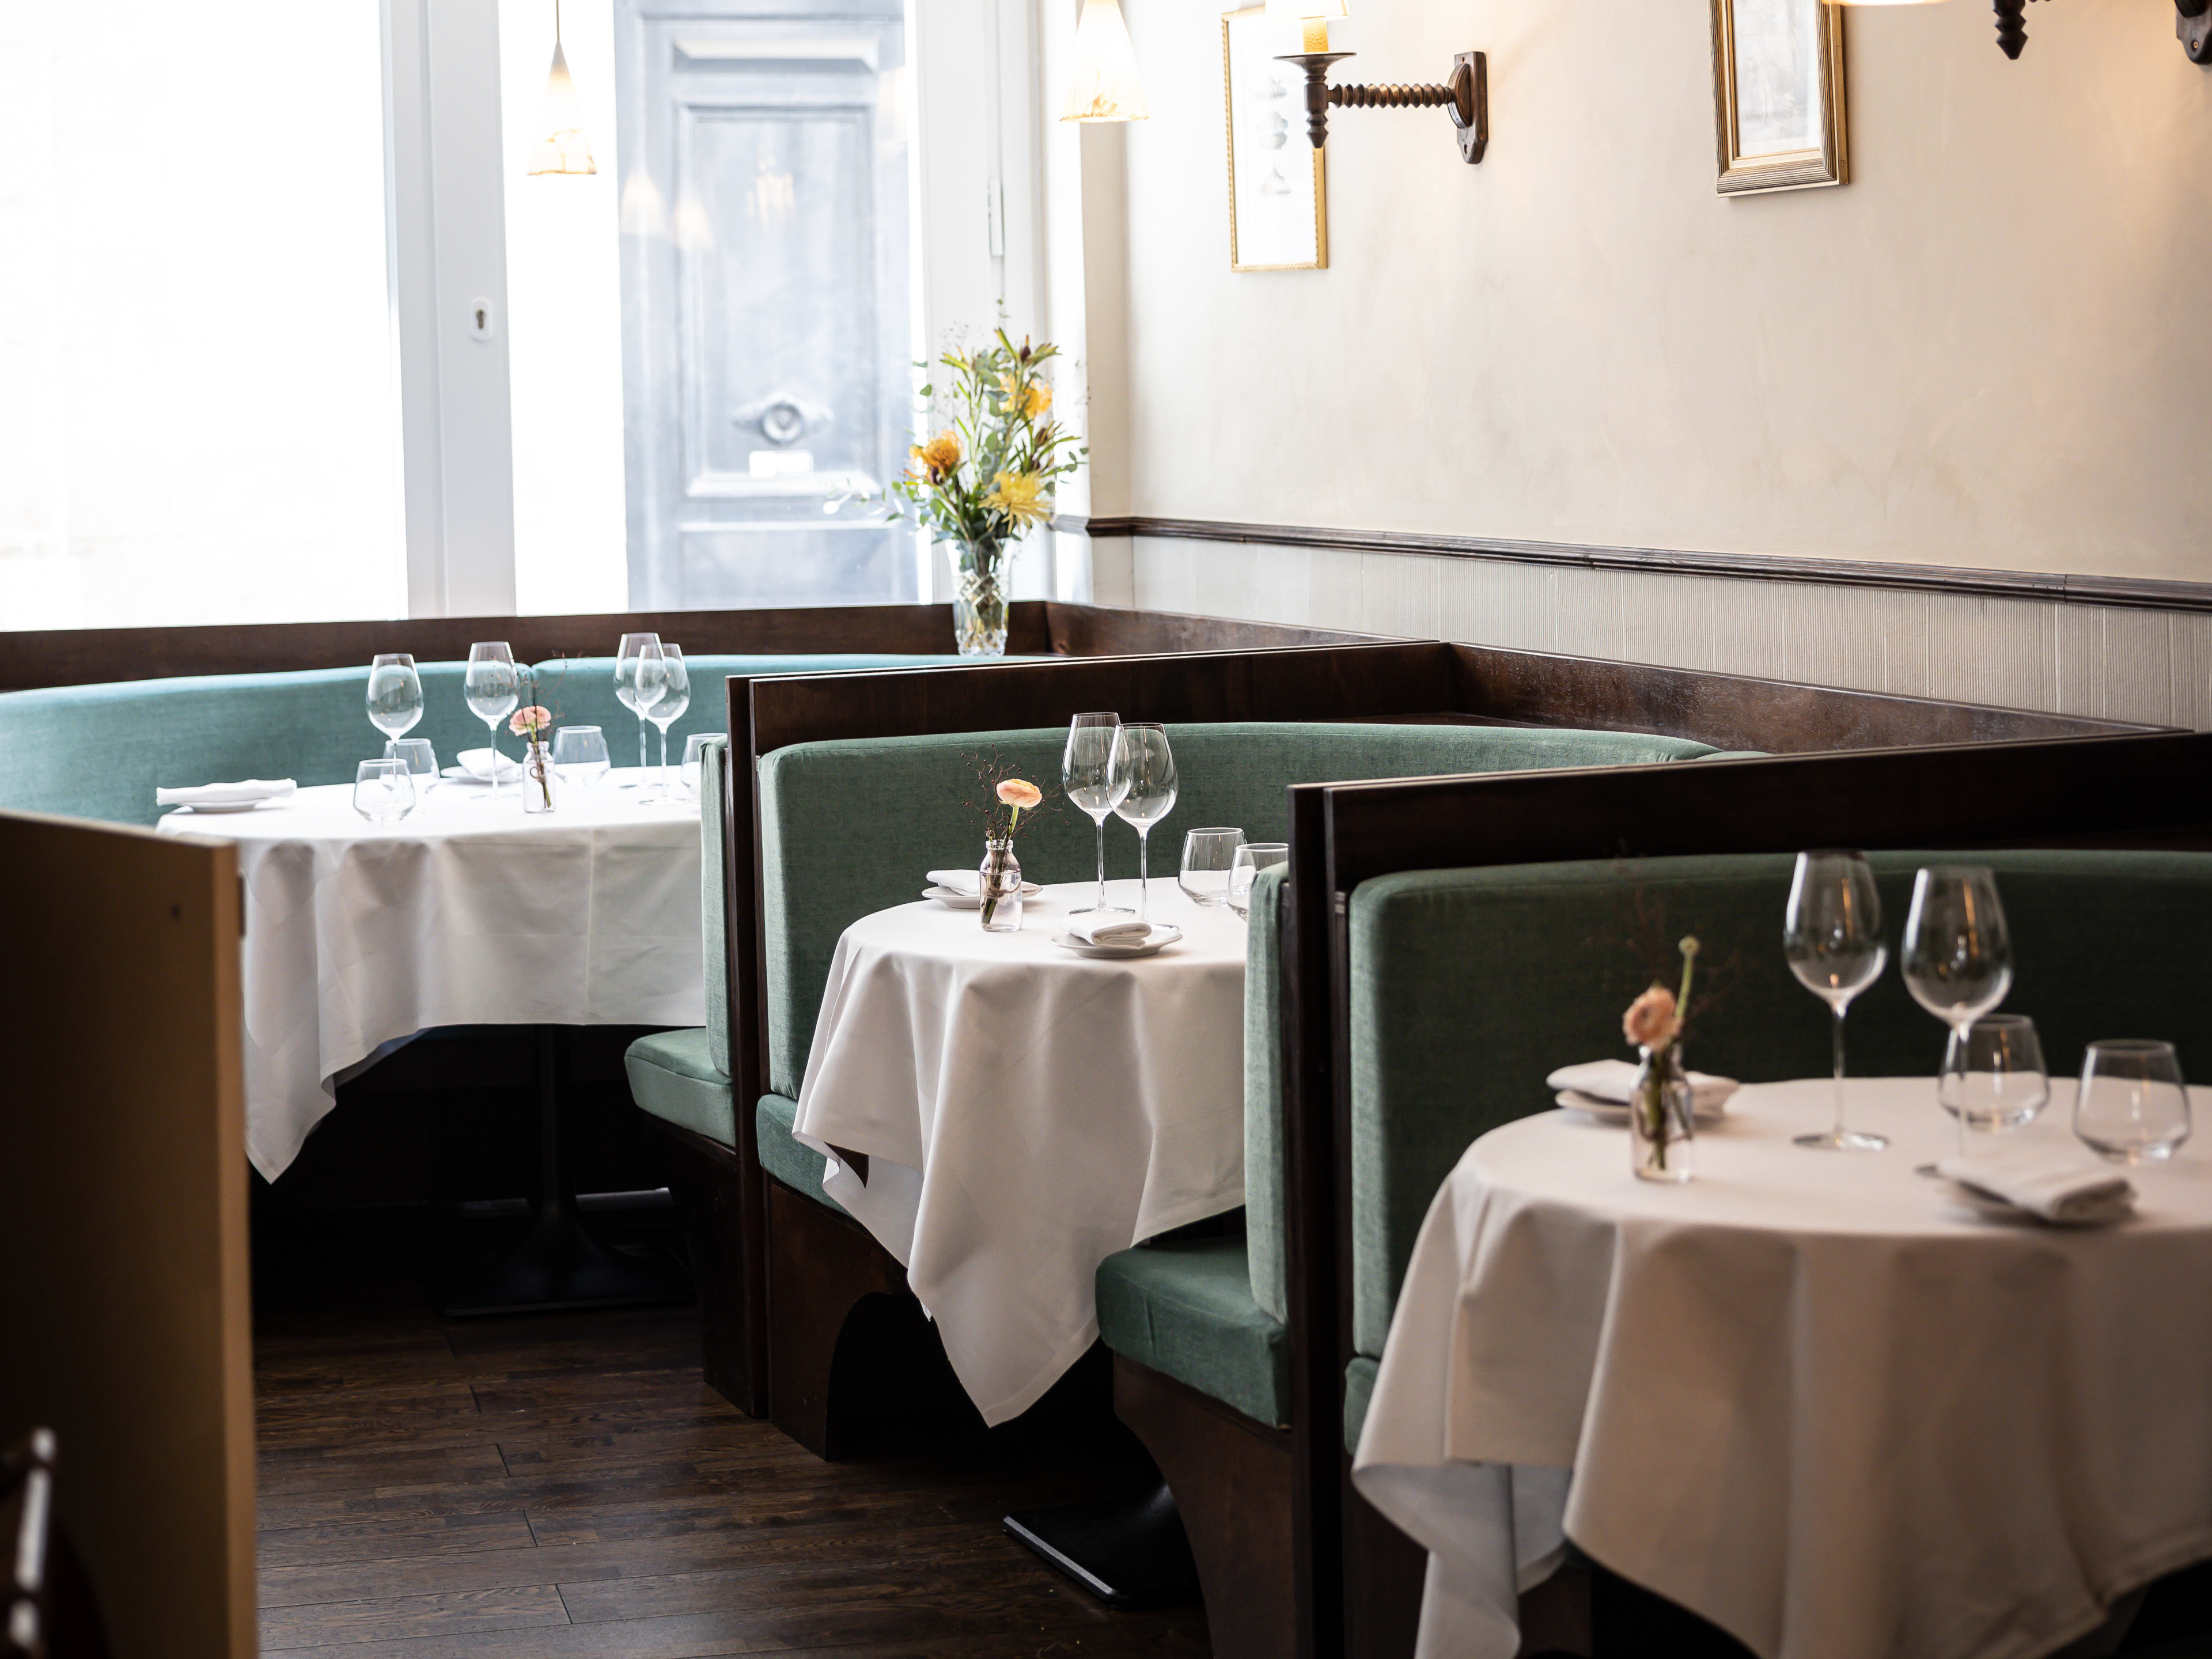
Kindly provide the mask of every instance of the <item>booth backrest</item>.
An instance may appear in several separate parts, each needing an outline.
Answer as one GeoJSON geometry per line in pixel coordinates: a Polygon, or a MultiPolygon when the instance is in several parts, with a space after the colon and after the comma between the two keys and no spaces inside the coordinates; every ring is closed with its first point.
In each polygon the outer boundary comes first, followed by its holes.
{"type": "MultiPolygon", "coordinates": [[[[1680,973],[1674,942],[1693,933],[1703,945],[1686,1055],[1693,1068],[1753,1082],[1826,1074],[1830,1062],[1828,1012],[1790,974],[1779,945],[1793,859],[1764,855],[1509,866],[1398,873],[1360,884],[1350,902],[1354,1349],[1378,1357],[1415,1236],[1432,1197],[1470,1142],[1497,1125],[1553,1106],[1545,1076],[1563,1064],[1610,1056],[1626,1058],[1619,1018],[1638,989],[1680,973]]],[[[1931,861],[1993,866],[2012,933],[2017,977],[2003,1007],[2035,1018],[2053,1075],[2078,1071],[2086,1043],[2102,1037],[2153,1036],[2176,1042],[2185,1075],[2212,1079],[2211,970],[2198,945],[2212,931],[2212,854],[2012,850],[1984,854],[1873,854],[1893,952],[1904,928],[1914,870],[1931,861]]],[[[1849,1014],[1849,1066],[1852,1076],[1917,1075],[1933,1079],[1943,1056],[1944,1029],[1911,1001],[1893,963],[1849,1014]]]]}
{"type": "MultiPolygon", "coordinates": [[[[1091,821],[1062,799],[1059,787],[1064,728],[818,741],[778,749],[761,758],[759,783],[769,1088],[796,1097],[836,940],[860,916],[919,897],[927,869],[978,865],[983,850],[981,819],[970,805],[988,798],[976,769],[994,762],[1043,788],[1048,801],[1016,846],[1025,877],[1042,883],[1082,882],[1096,874],[1096,838],[1091,821]]],[[[1250,841],[1285,839],[1285,789],[1291,783],[1656,762],[1709,756],[1709,746],[1674,738],[1585,731],[1468,726],[1240,722],[1173,726],[1170,732],[1182,789],[1175,808],[1152,832],[1150,868],[1155,877],[1176,873],[1185,830],[1209,824],[1240,827],[1250,841]]],[[[1121,879],[1138,873],[1134,834],[1117,821],[1108,829],[1109,875],[1121,879]]]]}
{"type": "MultiPolygon", "coordinates": [[[[364,714],[367,665],[351,668],[143,680],[0,693],[0,806],[144,825],[159,817],[154,789],[252,777],[292,777],[303,786],[352,781],[358,761],[381,754],[384,739],[364,714]]],[[[670,729],[672,763],[688,734],[725,728],[724,678],[923,665],[955,659],[886,655],[704,656],[692,662],[693,705],[670,729]]],[[[555,710],[560,724],[603,726],[617,765],[635,764],[636,719],[613,696],[611,658],[554,659],[536,665],[539,701],[555,710]]],[[[429,738],[442,764],[452,764],[459,750],[485,745],[488,728],[465,708],[458,661],[418,664],[424,692],[424,716],[409,735],[429,738]]],[[[502,745],[512,757],[519,741],[502,733],[502,745]]]]}
{"type": "Polygon", "coordinates": [[[710,739],[702,748],[700,773],[702,907],[705,1016],[710,1056],[716,1069],[726,1077],[733,1075],[727,945],[727,921],[725,908],[725,823],[718,806],[724,799],[730,749],[726,735],[710,739]]]}

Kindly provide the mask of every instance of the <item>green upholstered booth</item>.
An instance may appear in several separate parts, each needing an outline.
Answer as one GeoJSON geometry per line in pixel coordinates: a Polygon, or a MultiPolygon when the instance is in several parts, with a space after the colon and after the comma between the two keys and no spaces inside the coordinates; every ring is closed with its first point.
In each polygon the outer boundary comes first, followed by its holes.
{"type": "MultiPolygon", "coordinates": [[[[250,777],[292,777],[303,786],[351,782],[358,761],[382,754],[384,737],[365,717],[366,665],[357,667],[180,677],[0,692],[0,806],[147,825],[159,817],[155,789],[250,777]]],[[[756,656],[704,655],[692,660],[694,703],[670,728],[672,763],[690,733],[721,730],[725,720],[720,684],[731,674],[814,672],[919,665],[954,659],[882,653],[756,656]]],[[[634,763],[635,717],[613,696],[611,658],[548,659],[533,665],[539,697],[562,724],[603,726],[617,765],[634,763]]],[[[418,663],[424,694],[423,718],[408,735],[431,740],[442,764],[489,740],[486,726],[467,710],[461,689],[462,662],[418,663]]],[[[501,731],[501,746],[513,756],[520,742],[501,731]]]]}

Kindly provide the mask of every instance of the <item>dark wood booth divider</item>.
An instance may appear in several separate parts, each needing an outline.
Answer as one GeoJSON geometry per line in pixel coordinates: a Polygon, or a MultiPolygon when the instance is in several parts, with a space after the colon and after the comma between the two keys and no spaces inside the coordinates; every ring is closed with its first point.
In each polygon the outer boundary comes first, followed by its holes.
{"type": "MultiPolygon", "coordinates": [[[[724,872],[732,1008],[754,1012],[734,1022],[732,1066],[740,1110],[735,1155],[701,1140],[687,1148],[694,1183],[714,1192],[715,1255],[726,1282],[703,1304],[714,1384],[747,1411],[769,1413],[817,1450],[835,1451],[829,1391],[837,1325],[863,1297],[903,1288],[902,1271],[859,1226],[812,1202],[779,1202],[761,1167],[749,1106],[765,1090],[765,947],[756,778],[761,757],[797,742],[1056,726],[1089,708],[1165,721],[1360,720],[1548,726],[1657,733],[1770,752],[1827,751],[1906,744],[2026,741],[2146,730],[2072,717],[1437,642],[1376,642],[729,680],[731,760],[724,872]],[[767,1287],[771,1233],[805,1296],[779,1310],[767,1287]],[[798,1339],[807,1353],[778,1352],[780,1337],[798,1339]]],[[[1306,1221],[1289,1230],[1294,1315],[1323,1308],[1310,1341],[1293,1335],[1293,1507],[1301,1655],[1335,1651],[1342,1634],[1336,1281],[1329,1224],[1306,1221]]],[[[1289,1032],[1285,1058],[1325,1124],[1333,1051],[1305,1022],[1330,985],[1327,906],[1312,915],[1311,896],[1331,890],[1299,875],[1322,868],[1319,785],[1292,790],[1294,922],[1285,937],[1287,1018],[1310,1033],[1289,1032]]],[[[1290,1142],[1292,1215],[1334,1218],[1338,1206],[1328,1135],[1308,1145],[1304,1118],[1290,1142]]],[[[1565,781],[1645,775],[1602,769],[1578,773],[1504,775],[1542,800],[1565,781]]],[[[1571,810],[1531,816],[1531,825],[1575,818],[1589,798],[1571,810]]],[[[1096,641],[1117,636],[1108,613],[1093,613],[1096,641]]],[[[1579,821],[1577,834],[1611,835],[1603,817],[1579,821]]],[[[1206,1438],[1194,1421],[1163,1432],[1206,1438]]]]}
{"type": "Polygon", "coordinates": [[[1881,849],[2028,847],[2212,848],[2212,734],[2161,732],[1674,763],[1668,766],[1293,787],[1290,927],[1284,1002],[1290,1204],[1305,1221],[1289,1234],[1294,1389],[1315,1430],[1298,1445],[1316,1511],[1340,1511],[1341,1563],[1317,1533],[1316,1627],[1359,1659],[1404,1659],[1413,1652],[1425,1555],[1352,1489],[1342,1440],[1341,1386],[1352,1352],[1351,1161],[1349,896],[1362,882],[1401,871],[1695,854],[1787,854],[1818,845],[1881,849]]]}

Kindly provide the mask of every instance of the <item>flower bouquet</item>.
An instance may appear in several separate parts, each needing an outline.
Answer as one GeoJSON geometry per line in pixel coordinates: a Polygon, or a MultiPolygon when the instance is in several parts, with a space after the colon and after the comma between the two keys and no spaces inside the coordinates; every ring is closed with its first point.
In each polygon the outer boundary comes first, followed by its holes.
{"type": "Polygon", "coordinates": [[[1633,1001],[1623,1016],[1624,1035],[1640,1050],[1641,1062],[1631,1091],[1630,1118],[1632,1170],[1640,1179],[1682,1183],[1692,1178],[1693,1103],[1691,1086],[1681,1055],[1681,1038],[1687,1020],[1695,959],[1701,946],[1692,935],[1680,940],[1682,969],[1679,995],[1656,981],[1633,1001]]]}
{"type": "Polygon", "coordinates": [[[523,803],[525,812],[550,811],[555,806],[554,769],[550,763],[550,734],[555,716],[550,709],[534,704],[517,709],[508,721],[510,732],[526,739],[526,750],[524,760],[523,803]]]}
{"type": "Polygon", "coordinates": [[[1053,395],[1043,368],[1059,353],[1050,343],[1014,345],[1002,328],[990,344],[970,352],[949,352],[939,362],[948,382],[923,387],[921,395],[944,409],[946,422],[933,437],[912,448],[913,467],[890,487],[915,519],[954,549],[956,644],[961,656],[994,657],[1006,650],[1008,601],[1004,578],[1006,544],[1051,517],[1055,481],[1078,469],[1084,450],[1052,415],[1053,395]]]}

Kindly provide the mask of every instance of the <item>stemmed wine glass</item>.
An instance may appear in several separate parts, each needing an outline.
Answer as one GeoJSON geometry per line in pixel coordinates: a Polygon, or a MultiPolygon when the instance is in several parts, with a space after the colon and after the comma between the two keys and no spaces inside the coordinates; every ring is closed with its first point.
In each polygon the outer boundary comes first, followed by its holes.
{"type": "Polygon", "coordinates": [[[389,740],[396,741],[421,720],[423,706],[423,692],[413,658],[408,653],[383,653],[374,656],[368,677],[366,696],[367,716],[389,740]]]}
{"type": "Polygon", "coordinates": [[[1155,722],[1121,725],[1114,742],[1111,773],[1115,813],[1138,830],[1140,844],[1140,861],[1139,921],[1148,921],[1148,837],[1150,827],[1170,811],[1177,797],[1177,774],[1164,726],[1155,722]]]}
{"type": "Polygon", "coordinates": [[[659,636],[655,633],[645,632],[623,635],[618,647],[614,673],[617,698],[639,718],[639,769],[641,774],[648,765],[647,740],[647,709],[659,695],[658,688],[665,678],[665,672],[654,672],[651,677],[656,688],[653,696],[641,700],[638,695],[641,665],[649,652],[656,665],[664,661],[659,636]]]}
{"type": "Polygon", "coordinates": [[[1991,871],[1983,866],[1936,866],[1918,870],[1905,930],[1900,965],[1910,994],[1926,1010],[1950,1027],[1953,1042],[1966,1049],[1974,1023],[1996,1008],[2009,990],[2014,972],[2009,933],[1991,871]]]}
{"type": "Polygon", "coordinates": [[[659,732],[659,791],[665,797],[674,798],[673,782],[669,773],[667,738],[668,728],[687,711],[691,698],[687,670],[681,647],[670,642],[661,647],[664,662],[663,690],[659,697],[652,703],[647,716],[659,732]]]}
{"type": "Polygon", "coordinates": [[[649,709],[663,696],[666,678],[665,654],[656,633],[638,633],[623,635],[618,647],[614,676],[617,699],[638,716],[640,770],[641,774],[647,769],[647,730],[649,709]]]}
{"type": "Polygon", "coordinates": [[[1884,1136],[1846,1127],[1844,1091],[1844,1021],[1850,1002],[1878,978],[1887,959],[1878,893],[1869,866],[1859,852],[1832,850],[1799,854],[1785,911],[1784,948],[1790,969],[1800,982],[1828,1004],[1832,1012],[1835,1120],[1832,1131],[1795,1137],[1794,1145],[1811,1148],[1848,1151],[1880,1151],[1889,1144],[1884,1136]]]}
{"type": "Polygon", "coordinates": [[[488,795],[480,799],[495,800],[499,793],[501,757],[495,739],[500,722],[515,710],[520,701],[521,679],[508,645],[504,642],[472,643],[464,676],[464,696],[471,712],[489,724],[491,750],[491,787],[488,795]]]}
{"type": "Polygon", "coordinates": [[[1094,904],[1072,914],[1094,914],[1121,910],[1106,903],[1104,823],[1121,799],[1115,787],[1114,757],[1115,740],[1122,724],[1115,713],[1085,713],[1073,716],[1063,755],[1062,782],[1065,797],[1096,822],[1097,838],[1097,896],[1094,904]]]}

